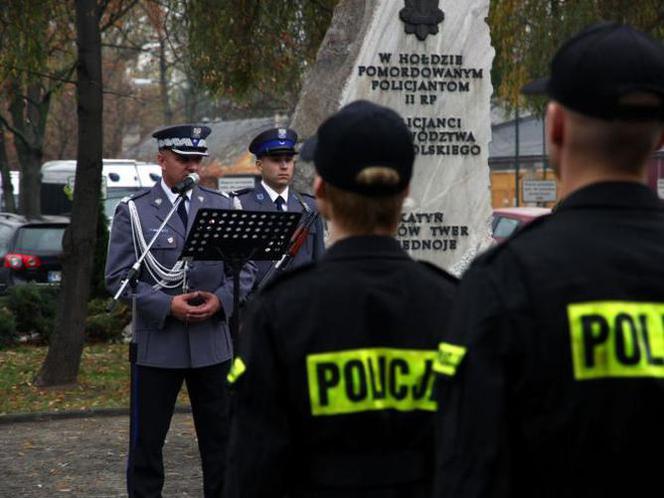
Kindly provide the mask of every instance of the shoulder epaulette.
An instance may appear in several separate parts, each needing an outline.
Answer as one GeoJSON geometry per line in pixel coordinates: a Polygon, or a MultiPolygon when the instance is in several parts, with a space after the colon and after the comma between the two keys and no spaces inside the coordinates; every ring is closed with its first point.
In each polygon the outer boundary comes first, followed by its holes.
{"type": "Polygon", "coordinates": [[[547,214],[536,218],[524,226],[519,229],[505,240],[488,249],[474,260],[474,263],[483,264],[492,261],[511,245],[511,241],[519,238],[525,234],[545,223],[550,219],[551,214],[547,214]]]}
{"type": "Polygon", "coordinates": [[[311,194],[304,192],[302,192],[298,191],[298,194],[305,197],[312,199],[315,199],[315,196],[311,194]]]}
{"type": "Polygon", "coordinates": [[[208,193],[219,195],[226,198],[229,198],[229,196],[226,192],[215,189],[213,189],[199,185],[199,189],[200,189],[208,193]]]}
{"type": "Polygon", "coordinates": [[[131,195],[124,197],[120,202],[125,204],[129,202],[129,200],[135,200],[146,195],[151,191],[150,189],[146,189],[146,190],[139,191],[131,195]]]}
{"type": "Polygon", "coordinates": [[[255,190],[254,188],[249,187],[237,190],[235,190],[230,192],[230,195],[235,196],[240,196],[251,192],[255,190]]]}
{"type": "Polygon", "coordinates": [[[444,270],[432,263],[427,261],[421,260],[416,261],[422,265],[433,271],[440,276],[444,278],[455,285],[459,283],[459,278],[444,270]]]}
{"type": "Polygon", "coordinates": [[[261,289],[261,293],[269,290],[286,282],[292,278],[312,269],[312,268],[316,266],[316,262],[311,262],[304,264],[280,274],[275,277],[270,281],[261,289]]]}

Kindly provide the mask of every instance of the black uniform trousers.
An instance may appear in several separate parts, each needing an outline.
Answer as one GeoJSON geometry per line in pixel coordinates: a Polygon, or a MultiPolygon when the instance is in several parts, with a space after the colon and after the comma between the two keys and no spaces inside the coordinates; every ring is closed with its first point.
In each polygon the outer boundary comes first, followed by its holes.
{"type": "Polygon", "coordinates": [[[229,361],[207,367],[187,369],[171,369],[132,365],[132,409],[130,427],[130,446],[127,470],[127,485],[129,498],[160,498],[164,480],[164,471],[162,450],[170,424],[178,394],[184,380],[189,394],[202,464],[205,498],[217,498],[221,496],[222,480],[225,468],[226,448],[228,436],[228,397],[225,383],[229,365],[229,361]]]}

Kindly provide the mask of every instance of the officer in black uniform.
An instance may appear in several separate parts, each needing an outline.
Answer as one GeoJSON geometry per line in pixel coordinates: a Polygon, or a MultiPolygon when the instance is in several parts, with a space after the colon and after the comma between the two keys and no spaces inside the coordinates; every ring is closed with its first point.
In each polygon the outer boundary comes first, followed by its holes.
{"type": "MultiPolygon", "coordinates": [[[[195,261],[185,268],[178,259],[199,208],[231,209],[231,199],[215,190],[195,186],[186,192],[175,213],[159,233],[160,228],[178,197],[171,189],[181,183],[188,175],[198,172],[202,158],[208,155],[206,139],[210,131],[209,127],[194,125],[175,125],[158,130],[153,136],[158,144],[157,160],[162,168],[162,180],[148,191],[137,194],[118,205],[112,224],[106,268],[106,280],[109,291],[116,293],[128,272],[155,234],[159,234],[141,268],[134,291],[129,286],[122,298],[135,304],[132,368],[130,445],[127,468],[127,487],[130,498],[160,498],[164,480],[162,450],[178,394],[184,380],[189,394],[202,462],[205,498],[217,498],[221,493],[228,428],[225,378],[229,368],[232,352],[228,321],[233,311],[233,282],[222,261],[195,261]]],[[[246,295],[253,283],[256,268],[249,264],[241,273],[241,296],[246,295]]]]}
{"type": "Polygon", "coordinates": [[[646,162],[664,142],[664,48],[661,43],[625,25],[606,23],[589,27],[565,43],[553,58],[550,78],[526,85],[524,93],[546,93],[551,99],[547,109],[548,150],[564,195],[555,213],[533,223],[512,238],[479,258],[464,276],[436,369],[441,373],[440,427],[435,496],[440,498],[499,497],[591,497],[648,496],[661,492],[661,462],[659,451],[664,445],[664,210],[658,196],[644,185],[646,162]]]}
{"type": "Polygon", "coordinates": [[[433,474],[433,417],[437,402],[432,399],[433,369],[438,334],[446,321],[456,280],[438,268],[412,260],[394,238],[412,172],[414,152],[411,136],[401,117],[390,109],[365,101],[358,101],[348,105],[324,122],[318,130],[317,142],[304,145],[313,156],[317,172],[315,191],[320,212],[329,221],[331,245],[319,263],[301,267],[271,282],[257,298],[241,336],[240,352],[228,377],[236,388],[230,446],[229,479],[235,481],[230,496],[253,497],[430,497],[433,474]]]}
{"type": "MultiPolygon", "coordinates": [[[[256,165],[261,175],[261,182],[254,188],[244,189],[234,193],[240,201],[243,209],[253,211],[271,211],[278,210],[296,212],[305,212],[308,216],[316,212],[315,200],[313,196],[295,191],[291,186],[295,165],[294,157],[297,153],[295,147],[298,137],[294,130],[284,128],[273,128],[260,133],[250,142],[249,151],[256,156],[256,165]]],[[[322,222],[319,217],[311,227],[304,243],[290,263],[289,269],[320,259],[324,251],[324,231],[322,222]]],[[[257,287],[274,264],[270,261],[257,261],[258,271],[256,283],[257,287]]]]}

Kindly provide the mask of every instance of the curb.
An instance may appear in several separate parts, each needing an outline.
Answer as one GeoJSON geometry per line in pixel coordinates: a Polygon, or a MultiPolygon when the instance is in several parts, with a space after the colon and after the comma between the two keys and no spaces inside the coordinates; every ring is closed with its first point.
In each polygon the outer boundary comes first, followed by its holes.
{"type": "MultiPolygon", "coordinates": [[[[18,423],[37,422],[45,422],[64,419],[93,418],[113,417],[122,416],[129,416],[129,408],[98,408],[96,409],[90,409],[74,411],[50,412],[16,413],[18,414],[0,415],[0,426],[18,423]]],[[[176,405],[173,413],[191,413],[191,407],[186,405],[176,405]]]]}

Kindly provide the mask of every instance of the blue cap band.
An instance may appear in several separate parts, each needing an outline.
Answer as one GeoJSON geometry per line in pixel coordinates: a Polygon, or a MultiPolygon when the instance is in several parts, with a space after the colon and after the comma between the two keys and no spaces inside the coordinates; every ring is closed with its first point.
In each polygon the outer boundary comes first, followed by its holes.
{"type": "Polygon", "coordinates": [[[277,150],[281,149],[294,151],[295,142],[288,140],[273,140],[262,143],[256,152],[256,156],[264,155],[266,153],[272,150],[277,150]]]}

